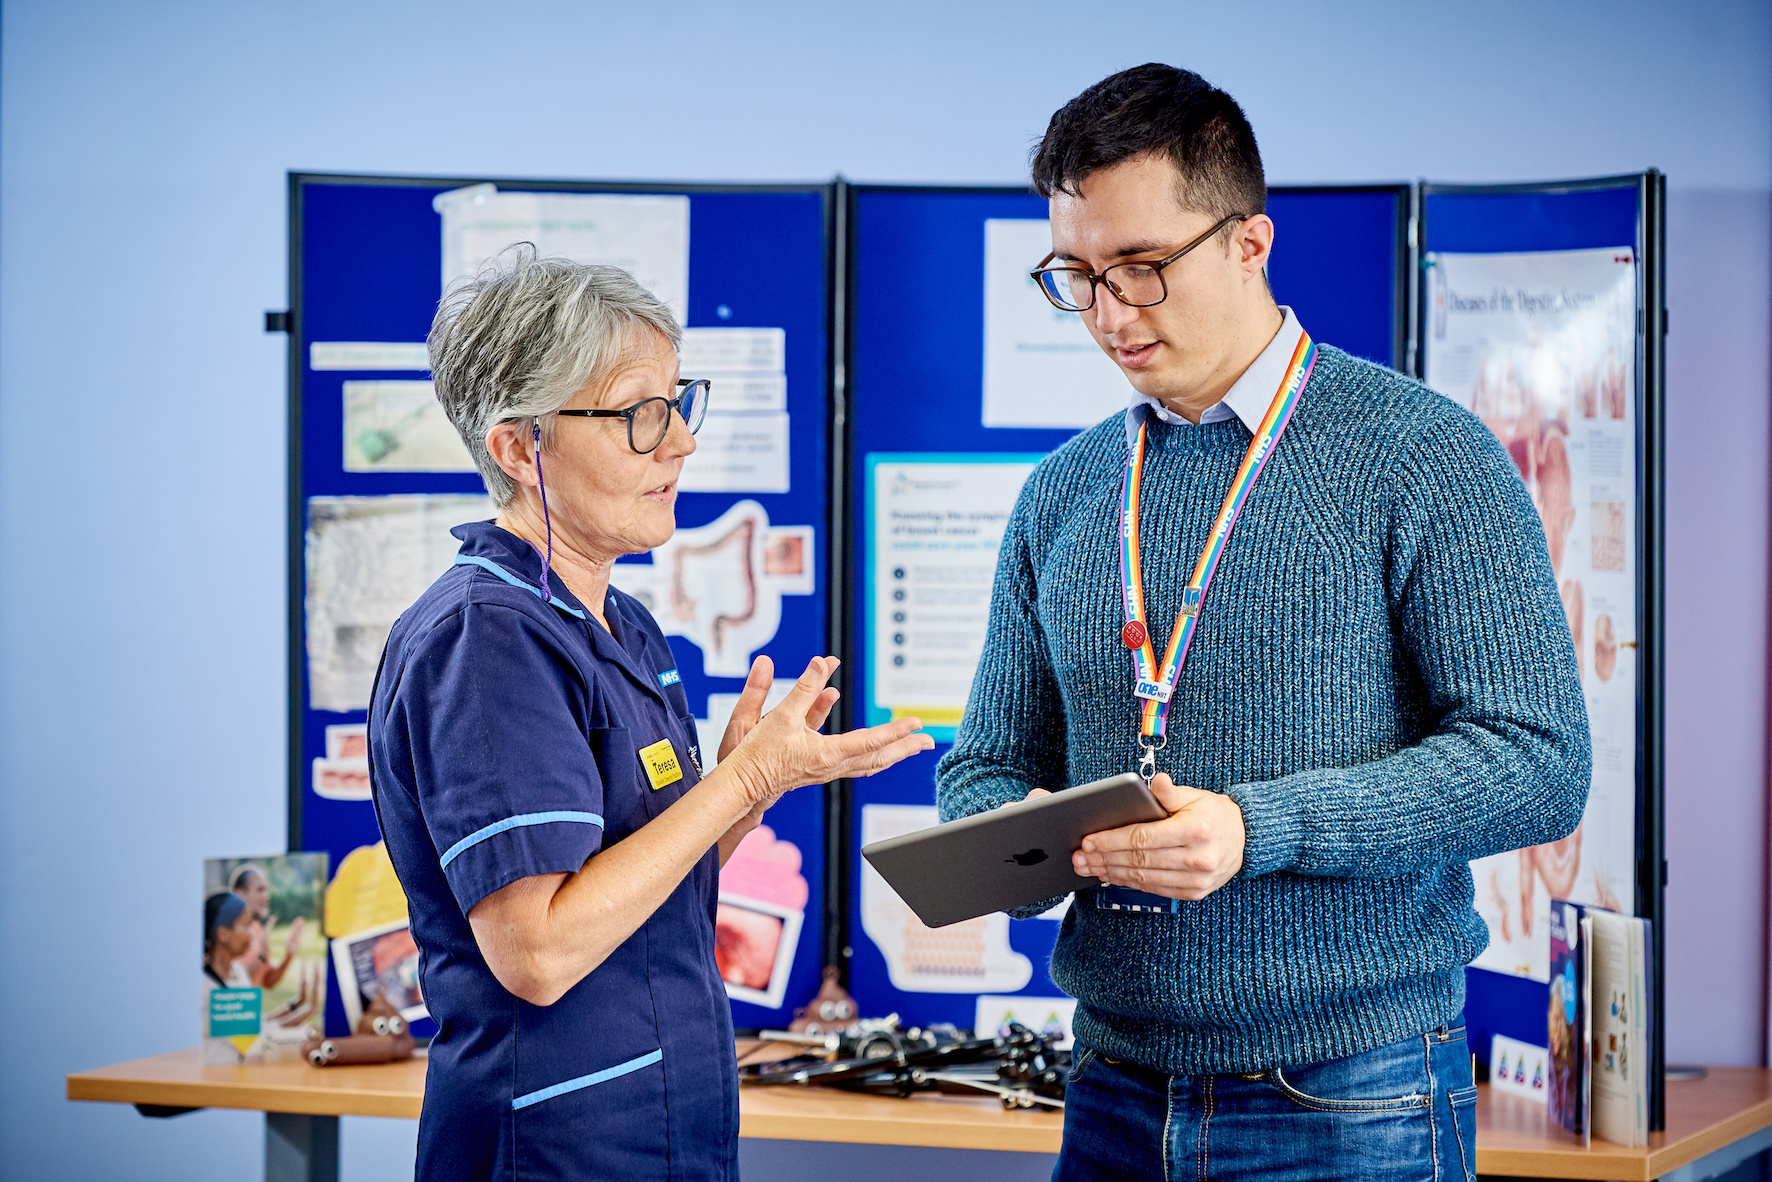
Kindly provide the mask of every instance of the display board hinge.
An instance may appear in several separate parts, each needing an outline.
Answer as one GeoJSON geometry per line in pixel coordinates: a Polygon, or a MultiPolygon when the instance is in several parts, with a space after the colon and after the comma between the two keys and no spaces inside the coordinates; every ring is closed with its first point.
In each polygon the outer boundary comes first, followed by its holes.
{"type": "Polygon", "coordinates": [[[289,311],[267,311],[265,313],[265,332],[269,333],[280,332],[289,332],[289,311]]]}

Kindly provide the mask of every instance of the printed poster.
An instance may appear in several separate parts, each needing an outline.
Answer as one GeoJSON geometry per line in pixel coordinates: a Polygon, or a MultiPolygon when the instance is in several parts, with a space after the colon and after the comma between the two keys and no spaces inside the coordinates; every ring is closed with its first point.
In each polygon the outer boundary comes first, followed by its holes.
{"type": "MultiPolygon", "coordinates": [[[[377,666],[393,624],[454,561],[461,544],[449,531],[464,522],[490,519],[495,513],[490,497],[452,494],[404,494],[379,497],[310,497],[306,541],[306,636],[310,707],[315,710],[344,712],[368,709],[377,666]]],[[[331,755],[327,766],[314,769],[316,788],[337,784],[324,794],[350,800],[351,767],[338,765],[346,757],[331,755]]]]}
{"type": "Polygon", "coordinates": [[[327,991],[326,943],[321,926],[322,899],[329,867],[326,853],[213,859],[204,862],[202,971],[203,1063],[225,1065],[299,1058],[302,1043],[322,1032],[327,991]]]}
{"type": "Polygon", "coordinates": [[[1042,219],[990,219],[985,222],[985,341],[982,422],[985,427],[1087,428],[1126,408],[1131,390],[1119,367],[1089,335],[1081,314],[1055,308],[1041,292],[1029,273],[1052,249],[1049,221],[1042,219]]]}
{"type": "Polygon", "coordinates": [[[802,873],[802,853],[794,843],[778,838],[768,825],[759,825],[739,843],[721,871],[715,925],[715,961],[729,997],[771,1008],[782,1007],[809,897],[809,886],[802,873]]]}
{"type": "Polygon", "coordinates": [[[916,716],[936,741],[951,742],[960,722],[986,635],[997,556],[1011,511],[1026,479],[1042,455],[927,454],[869,455],[866,487],[869,567],[865,588],[872,657],[867,690],[867,725],[875,725],[899,717],[916,716]]]}
{"type": "Polygon", "coordinates": [[[790,488],[790,420],[786,403],[785,330],[778,328],[708,327],[684,329],[679,359],[682,378],[710,380],[708,415],[696,437],[696,451],[685,460],[678,487],[684,492],[748,492],[787,493],[790,488]]]}
{"type": "Polygon", "coordinates": [[[1475,412],[1506,445],[1539,511],[1579,663],[1593,741],[1593,781],[1586,810],[1578,829],[1565,840],[1472,862],[1478,909],[1489,925],[1490,943],[1475,966],[1547,982],[1550,968],[1549,905],[1553,897],[1631,914],[1634,903],[1637,711],[1636,398],[1636,262],[1631,247],[1609,249],[1505,254],[1429,254],[1428,259],[1428,339],[1424,359],[1427,384],[1475,412]]]}
{"type": "Polygon", "coordinates": [[[443,291],[459,280],[473,276],[487,262],[514,243],[531,242],[542,256],[560,256],[582,263],[618,265],[669,307],[680,325],[687,317],[690,200],[683,195],[633,194],[502,192],[489,182],[438,194],[432,203],[441,218],[443,291]]]}
{"type": "Polygon", "coordinates": [[[465,444],[437,400],[432,381],[404,380],[348,380],[343,383],[344,434],[343,439],[344,470],[352,472],[474,472],[478,470],[465,444]]]}

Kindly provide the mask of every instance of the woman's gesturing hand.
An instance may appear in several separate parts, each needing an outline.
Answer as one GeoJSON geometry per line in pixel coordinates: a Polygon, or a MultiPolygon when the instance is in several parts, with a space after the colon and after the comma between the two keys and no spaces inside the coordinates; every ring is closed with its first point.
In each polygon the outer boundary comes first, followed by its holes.
{"type": "MultiPolygon", "coordinates": [[[[768,656],[759,655],[754,659],[744,687],[734,708],[716,754],[716,761],[724,761],[761,719],[767,696],[773,684],[773,662],[768,656]]],[[[830,698],[825,710],[836,701],[837,691],[833,687],[821,691],[820,698],[830,698]]]]}
{"type": "MultiPolygon", "coordinates": [[[[932,738],[920,732],[920,719],[908,718],[839,735],[819,734],[839,694],[825,684],[840,662],[833,656],[814,658],[780,705],[734,736],[740,721],[737,711],[721,747],[720,766],[730,765],[753,805],[766,804],[792,788],[873,774],[935,745],[932,738]]],[[[745,713],[759,709],[767,684],[768,671],[754,667],[744,696],[754,698],[745,713]]]]}

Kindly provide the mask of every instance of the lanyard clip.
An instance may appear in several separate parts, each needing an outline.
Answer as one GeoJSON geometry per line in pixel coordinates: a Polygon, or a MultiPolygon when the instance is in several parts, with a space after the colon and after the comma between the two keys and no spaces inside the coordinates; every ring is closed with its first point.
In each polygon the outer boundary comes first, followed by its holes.
{"type": "Polygon", "coordinates": [[[1156,755],[1157,747],[1146,743],[1141,743],[1141,753],[1138,766],[1138,773],[1148,789],[1156,771],[1156,755]]]}

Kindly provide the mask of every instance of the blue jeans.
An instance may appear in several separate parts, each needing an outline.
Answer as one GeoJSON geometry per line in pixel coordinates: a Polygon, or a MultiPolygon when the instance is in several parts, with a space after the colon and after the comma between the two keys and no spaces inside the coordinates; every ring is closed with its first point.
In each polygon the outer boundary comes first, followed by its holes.
{"type": "Polygon", "coordinates": [[[1200,1182],[1356,1180],[1366,1182],[1475,1182],[1475,1089],[1462,1019],[1450,1026],[1346,1058],[1244,1074],[1177,1076],[1110,1059],[1078,1044],[1067,1090],[1063,1142],[1053,1180],[1067,1182],[1127,1179],[1200,1182]]]}

